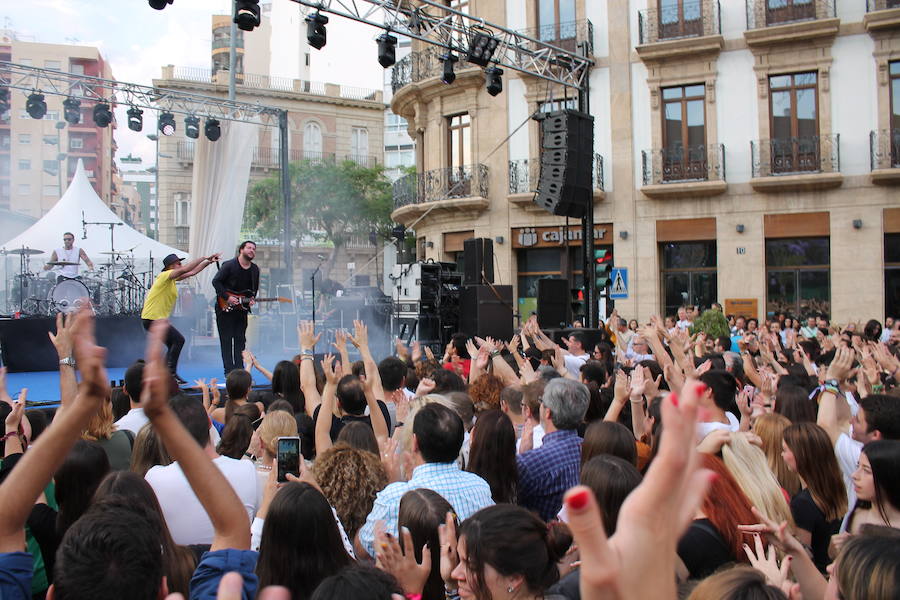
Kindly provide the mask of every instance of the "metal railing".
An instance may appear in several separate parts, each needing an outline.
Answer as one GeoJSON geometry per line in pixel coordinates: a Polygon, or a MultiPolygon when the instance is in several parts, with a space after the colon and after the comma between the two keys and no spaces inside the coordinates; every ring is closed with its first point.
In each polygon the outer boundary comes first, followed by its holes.
{"type": "Polygon", "coordinates": [[[451,199],[475,197],[487,198],[489,186],[488,167],[482,163],[456,167],[451,167],[411,174],[400,178],[393,183],[394,209],[409,205],[451,199]]]}
{"type": "Polygon", "coordinates": [[[747,30],[780,25],[797,22],[831,18],[836,17],[836,5],[834,0],[745,0],[747,30]]]}
{"type": "Polygon", "coordinates": [[[881,10],[885,10],[895,8],[900,8],[900,0],[867,0],[867,12],[872,12],[881,10]]]}
{"type": "Polygon", "coordinates": [[[725,181],[726,177],[725,164],[725,154],[723,144],[683,146],[675,148],[666,148],[647,150],[642,150],[642,165],[643,185],[651,185],[680,182],[699,181],[725,181]]]}
{"type": "Polygon", "coordinates": [[[870,131],[870,166],[872,171],[882,169],[900,168],[900,129],[885,129],[877,131],[870,131]]]}
{"type": "Polygon", "coordinates": [[[188,67],[176,66],[173,70],[173,79],[205,83],[212,83],[212,70],[208,68],[196,67],[188,67]]]}
{"type": "Polygon", "coordinates": [[[376,98],[376,91],[371,89],[357,87],[344,85],[340,85],[340,97],[345,99],[366,100],[374,101],[376,98]]]}
{"type": "MultiPolygon", "coordinates": [[[[214,50],[226,48],[230,48],[231,43],[229,37],[224,39],[213,39],[212,44],[212,49],[214,50]]],[[[244,41],[243,36],[238,36],[235,43],[236,48],[244,49],[244,41]]]]}
{"type": "MultiPolygon", "coordinates": [[[[335,163],[339,160],[346,160],[365,167],[372,167],[380,163],[377,155],[344,155],[340,157],[335,153],[308,151],[301,149],[289,149],[289,162],[307,161],[313,163],[335,163]]],[[[251,163],[253,167],[276,168],[280,167],[280,148],[255,146],[251,148],[252,158],[251,163]]],[[[189,162],[194,161],[195,141],[178,141],[175,155],[178,161],[189,162]]]]}
{"type": "MultiPolygon", "coordinates": [[[[519,30],[517,32],[545,43],[550,44],[574,53],[583,42],[587,42],[589,55],[593,53],[593,26],[591,21],[587,19],[577,20],[551,24],[519,30]]],[[[531,44],[525,39],[522,43],[528,48],[531,44]]]]}
{"type": "MultiPolygon", "coordinates": [[[[398,61],[392,68],[391,79],[392,90],[395,94],[400,88],[411,83],[442,75],[443,65],[439,58],[442,53],[433,48],[428,48],[422,51],[412,52],[398,61]]],[[[457,63],[457,69],[461,63],[457,63]]]]}
{"type": "Polygon", "coordinates": [[[640,44],[646,44],[675,39],[721,34],[721,21],[720,6],[718,0],[694,0],[660,8],[654,7],[639,11],[639,36],[640,44]]]}
{"type": "MultiPolygon", "coordinates": [[[[510,160],[508,164],[508,194],[524,194],[536,191],[540,175],[540,157],[529,159],[510,160]]],[[[594,154],[594,161],[592,173],[593,189],[604,191],[604,160],[600,154],[594,154]]]]}
{"type": "Polygon", "coordinates": [[[810,173],[840,173],[840,163],[839,134],[825,134],[825,135],[794,137],[766,140],[751,140],[752,177],[762,177],[810,173]]]}
{"type": "MultiPolygon", "coordinates": [[[[281,91],[291,92],[295,91],[294,84],[294,80],[290,78],[264,75],[245,73],[237,75],[240,84],[246,87],[250,87],[256,89],[267,89],[281,91]]],[[[324,94],[324,85],[321,92],[324,94]]]]}

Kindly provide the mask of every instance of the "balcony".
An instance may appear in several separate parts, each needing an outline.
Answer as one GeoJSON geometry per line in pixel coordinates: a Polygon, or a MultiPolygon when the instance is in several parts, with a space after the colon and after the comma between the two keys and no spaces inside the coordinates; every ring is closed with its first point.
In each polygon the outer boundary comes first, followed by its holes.
{"type": "Polygon", "coordinates": [[[900,129],[889,129],[870,132],[870,162],[872,182],[876,184],[891,185],[900,183],[900,129]]]}
{"type": "Polygon", "coordinates": [[[727,190],[724,146],[720,144],[683,146],[675,148],[665,148],[642,151],[642,192],[649,197],[659,199],[668,199],[719,195],[727,190]]]}
{"type": "Polygon", "coordinates": [[[189,246],[190,240],[190,227],[178,225],[179,226],[175,226],[175,246],[181,249],[185,249],[189,246]]]}
{"type": "Polygon", "coordinates": [[[649,60],[709,52],[719,52],[725,43],[721,33],[721,19],[719,2],[714,0],[695,0],[678,3],[672,6],[655,7],[642,10],[638,12],[639,32],[639,45],[636,50],[643,60],[649,60]]]}
{"type": "Polygon", "coordinates": [[[900,0],[867,0],[867,13],[864,17],[863,21],[866,28],[869,32],[878,31],[885,31],[895,29],[900,29],[900,0]]]}
{"type": "MultiPolygon", "coordinates": [[[[550,24],[516,31],[519,33],[540,41],[574,53],[583,43],[587,43],[588,55],[593,55],[593,25],[589,19],[577,20],[550,24]]],[[[537,50],[536,46],[526,40],[521,40],[523,46],[531,50],[537,50]]]]}
{"type": "Polygon", "coordinates": [[[827,134],[823,135],[782,138],[769,140],[751,140],[752,176],[751,185],[756,191],[767,192],[820,190],[839,187],[844,179],[840,173],[840,157],[839,134],[827,134]]]}
{"type": "MultiPolygon", "coordinates": [[[[441,76],[443,65],[439,58],[442,53],[430,47],[425,50],[417,52],[412,52],[396,62],[391,71],[391,87],[394,94],[401,88],[412,83],[416,83],[430,78],[441,76]]],[[[457,68],[462,64],[457,62],[457,68]]]]}
{"type": "MultiPolygon", "coordinates": [[[[527,211],[533,207],[540,209],[532,203],[540,176],[540,157],[528,159],[511,160],[508,164],[508,200],[527,211]]],[[[594,161],[592,173],[592,177],[595,200],[605,200],[604,181],[604,165],[603,156],[594,153],[594,161]]]]}
{"type": "Polygon", "coordinates": [[[836,16],[835,0],[745,0],[747,28],[744,35],[748,45],[752,47],[803,41],[824,37],[834,37],[837,33],[840,23],[836,16]]]}
{"type": "Polygon", "coordinates": [[[489,206],[489,168],[481,163],[456,167],[443,168],[404,176],[393,182],[394,209],[392,219],[398,222],[410,221],[430,210],[444,209],[456,212],[468,210],[480,213],[489,206]]]}

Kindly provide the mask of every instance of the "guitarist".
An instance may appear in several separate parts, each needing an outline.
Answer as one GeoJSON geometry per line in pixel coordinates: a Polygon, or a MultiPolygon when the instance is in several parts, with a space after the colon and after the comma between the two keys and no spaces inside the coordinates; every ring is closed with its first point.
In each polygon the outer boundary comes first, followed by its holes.
{"type": "Polygon", "coordinates": [[[253,262],[256,252],[256,243],[248,240],[241,243],[236,258],[223,262],[220,269],[213,279],[212,283],[217,295],[215,310],[225,375],[237,368],[243,368],[242,356],[246,343],[246,331],[249,312],[259,288],[260,270],[253,262]],[[237,292],[244,293],[251,298],[250,303],[240,306],[242,298],[227,294],[228,292],[237,292]],[[225,300],[231,310],[222,310],[217,299],[225,300]]]}

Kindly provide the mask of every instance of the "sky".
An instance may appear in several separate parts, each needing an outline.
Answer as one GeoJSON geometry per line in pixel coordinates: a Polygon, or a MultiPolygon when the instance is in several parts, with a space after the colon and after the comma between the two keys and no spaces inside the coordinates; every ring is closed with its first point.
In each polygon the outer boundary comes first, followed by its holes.
{"type": "MultiPolygon", "coordinates": [[[[97,47],[110,64],[116,80],[152,86],[152,78],[160,76],[162,65],[210,68],[211,14],[229,14],[232,0],[176,0],[162,11],[153,10],[145,0],[29,0],[25,2],[0,2],[0,26],[14,31],[20,40],[46,43],[73,44],[97,47]]],[[[328,43],[321,51],[311,50],[311,79],[381,90],[383,70],[377,63],[374,39],[380,31],[365,25],[330,16],[328,43]],[[371,56],[370,65],[360,60],[360,56],[371,56]]],[[[146,111],[144,117],[144,133],[132,132],[125,127],[125,107],[120,106],[117,118],[120,125],[116,131],[119,158],[131,154],[142,158],[144,167],[155,164],[155,144],[145,134],[155,130],[155,118],[146,111]]],[[[293,4],[290,0],[270,0],[274,2],[293,4]]]]}

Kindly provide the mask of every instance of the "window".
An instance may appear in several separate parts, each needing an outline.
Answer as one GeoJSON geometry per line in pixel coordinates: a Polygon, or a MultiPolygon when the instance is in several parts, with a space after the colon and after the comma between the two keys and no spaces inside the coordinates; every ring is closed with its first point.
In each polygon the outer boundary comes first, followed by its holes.
{"type": "Polygon", "coordinates": [[[889,62],[890,90],[891,111],[890,122],[891,166],[895,168],[900,167],[900,61],[889,62]]]}
{"type": "Polygon", "coordinates": [[[659,12],[659,39],[669,39],[685,37],[698,36],[703,34],[702,9],[701,0],[658,0],[659,12]]]}
{"type": "Polygon", "coordinates": [[[24,66],[31,66],[34,64],[33,63],[32,59],[28,58],[23,58],[19,57],[21,58],[17,58],[14,62],[24,66]]]}
{"type": "Polygon", "coordinates": [[[462,167],[471,163],[471,122],[469,113],[464,113],[457,115],[448,117],[449,140],[448,151],[449,157],[448,166],[454,168],[462,167]]]}
{"type": "Polygon", "coordinates": [[[31,166],[31,162],[30,159],[19,159],[18,164],[18,169],[21,170],[30,170],[31,166]]]}
{"type": "Polygon", "coordinates": [[[900,233],[889,233],[884,235],[885,288],[885,315],[895,319],[900,318],[900,233]]]}
{"type": "Polygon", "coordinates": [[[54,196],[58,195],[58,186],[54,184],[49,184],[43,186],[42,192],[44,196],[54,196]]]}
{"type": "Polygon", "coordinates": [[[321,158],[322,150],[322,132],[320,126],[314,122],[309,122],[304,126],[303,142],[304,158],[321,158]]]}
{"type": "Polygon", "coordinates": [[[385,116],[385,128],[386,132],[396,132],[401,133],[407,131],[408,124],[405,119],[389,111],[386,111],[385,116]]]}
{"type": "Polygon", "coordinates": [[[562,276],[561,259],[563,255],[558,248],[542,248],[538,249],[519,250],[517,253],[518,273],[517,283],[519,312],[524,317],[537,310],[537,281],[543,278],[552,277],[557,278],[562,276]]]}
{"type": "Polygon", "coordinates": [[[175,227],[188,227],[190,224],[190,219],[191,203],[189,199],[177,199],[175,202],[175,227]]]}
{"type": "Polygon", "coordinates": [[[356,158],[368,156],[368,132],[366,128],[353,127],[351,133],[351,155],[356,158]]]}
{"type": "Polygon", "coordinates": [[[44,119],[45,120],[55,121],[59,121],[59,114],[60,114],[58,110],[53,110],[55,111],[49,111],[45,114],[44,119]]]}
{"type": "Polygon", "coordinates": [[[18,194],[21,195],[26,196],[31,194],[30,184],[19,184],[18,187],[18,194]]]}
{"type": "Polygon", "coordinates": [[[814,313],[830,314],[830,241],[828,237],[814,237],[816,238],[766,239],[767,311],[769,315],[779,312],[802,318],[814,313]]]}
{"type": "Polygon", "coordinates": [[[815,0],[766,0],[766,24],[771,25],[815,18],[815,0]]]}
{"type": "Polygon", "coordinates": [[[18,143],[23,144],[30,144],[31,142],[31,134],[19,134],[18,137],[18,143]]]}
{"type": "Polygon", "coordinates": [[[43,171],[53,175],[57,175],[59,168],[59,162],[55,160],[46,160],[46,159],[42,161],[42,167],[43,171]]]}
{"type": "Polygon", "coordinates": [[[69,141],[70,149],[82,149],[84,146],[84,139],[79,137],[71,137],[69,141]]]}
{"type": "Polygon", "coordinates": [[[705,86],[701,84],[662,88],[663,113],[663,148],[662,153],[663,179],[669,181],[677,181],[701,179],[707,179],[707,165],[705,127],[705,86]]]}
{"type": "Polygon", "coordinates": [[[51,70],[61,70],[62,66],[60,60],[44,60],[44,68],[51,70]]]}
{"type": "Polygon", "coordinates": [[[561,47],[567,50],[574,51],[577,28],[575,23],[576,17],[575,0],[538,0],[537,5],[538,39],[561,47]]]}
{"type": "Polygon", "coordinates": [[[73,74],[81,75],[85,75],[85,68],[84,64],[78,63],[71,63],[69,71],[73,74]]]}
{"type": "Polygon", "coordinates": [[[662,270],[663,306],[664,315],[675,315],[681,305],[696,305],[703,309],[709,308],[717,299],[717,246],[715,241],[699,241],[697,242],[669,242],[660,244],[662,270]]]}
{"type": "Polygon", "coordinates": [[[771,134],[770,138],[771,168],[774,173],[787,173],[809,171],[818,171],[820,167],[820,146],[818,132],[817,97],[817,72],[803,73],[769,76],[770,95],[771,134]]]}

